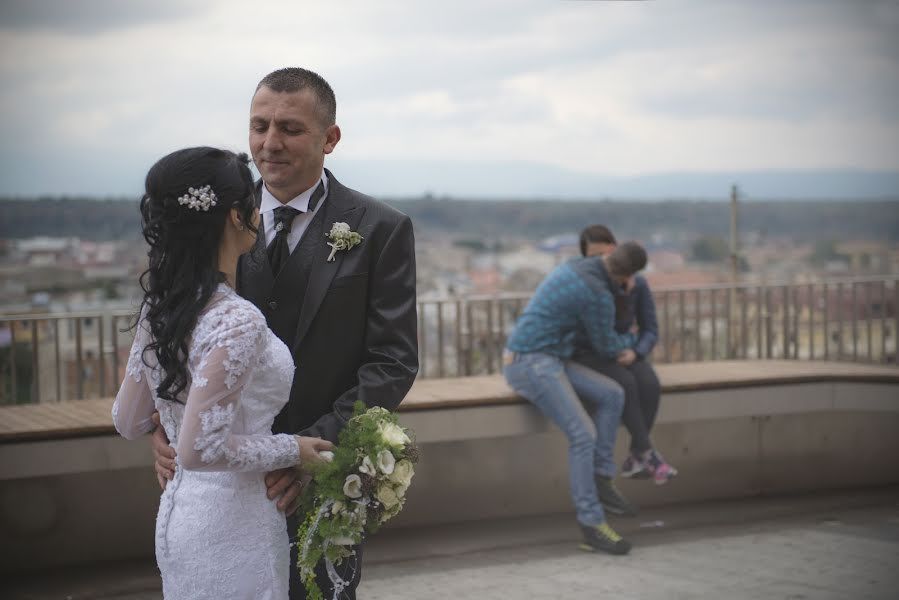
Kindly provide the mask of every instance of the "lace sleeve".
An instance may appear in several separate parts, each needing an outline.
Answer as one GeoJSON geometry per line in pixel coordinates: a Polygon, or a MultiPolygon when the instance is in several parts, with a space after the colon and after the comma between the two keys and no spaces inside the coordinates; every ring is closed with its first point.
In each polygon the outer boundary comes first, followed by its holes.
{"type": "Polygon", "coordinates": [[[192,372],[193,384],[189,390],[181,431],[176,448],[180,463],[185,469],[213,471],[269,471],[295,465],[299,462],[299,448],[294,437],[286,434],[242,434],[235,432],[235,421],[239,422],[241,396],[263,352],[267,337],[266,323],[261,313],[245,308],[232,308],[213,329],[208,339],[197,345],[196,350],[200,352],[198,367],[192,372]]]}
{"type": "Polygon", "coordinates": [[[144,372],[145,366],[142,358],[144,350],[149,340],[149,335],[145,321],[142,314],[136,327],[135,338],[130,352],[125,375],[116,397],[112,410],[112,420],[117,431],[124,437],[128,439],[134,439],[153,430],[151,418],[155,408],[153,397],[146,377],[144,372]]]}

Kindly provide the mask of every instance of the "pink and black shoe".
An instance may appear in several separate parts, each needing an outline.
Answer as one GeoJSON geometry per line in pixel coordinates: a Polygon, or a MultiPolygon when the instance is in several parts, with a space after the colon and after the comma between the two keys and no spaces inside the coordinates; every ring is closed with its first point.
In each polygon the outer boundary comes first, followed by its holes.
{"type": "Polygon", "coordinates": [[[643,461],[644,465],[650,470],[654,482],[658,485],[663,485],[678,475],[677,469],[665,461],[661,454],[654,449],[650,449],[644,456],[643,461]]]}
{"type": "Polygon", "coordinates": [[[633,454],[630,454],[625,460],[621,468],[621,476],[626,478],[639,479],[648,479],[652,476],[652,472],[644,462],[633,454]]]}

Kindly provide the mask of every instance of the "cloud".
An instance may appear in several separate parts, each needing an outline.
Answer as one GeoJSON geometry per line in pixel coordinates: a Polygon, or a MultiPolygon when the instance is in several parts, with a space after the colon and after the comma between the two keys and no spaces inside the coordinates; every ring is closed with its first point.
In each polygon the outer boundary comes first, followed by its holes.
{"type": "Polygon", "coordinates": [[[254,85],[267,72],[286,65],[304,65],[325,75],[336,90],[343,138],[334,157],[349,160],[517,161],[594,174],[631,175],[656,172],[791,168],[899,168],[899,3],[826,1],[646,3],[495,1],[354,3],[240,2],[71,2],[52,12],[45,1],[5,3],[0,11],[0,140],[0,192],[118,191],[138,188],[149,163],[175,148],[207,143],[245,151],[247,110],[254,85]]]}
{"type": "Polygon", "coordinates": [[[77,35],[89,35],[111,30],[153,23],[165,23],[202,13],[212,2],[204,0],[193,0],[186,2],[175,0],[84,0],[72,1],[46,0],[7,0],[0,4],[0,30],[15,31],[54,31],[77,35]]]}

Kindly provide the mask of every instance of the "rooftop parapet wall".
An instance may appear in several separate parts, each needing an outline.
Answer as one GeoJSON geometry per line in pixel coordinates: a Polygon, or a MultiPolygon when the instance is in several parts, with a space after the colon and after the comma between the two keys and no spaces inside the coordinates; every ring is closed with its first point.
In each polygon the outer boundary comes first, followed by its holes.
{"type": "MultiPolygon", "coordinates": [[[[654,440],[682,475],[664,488],[645,482],[622,481],[622,490],[642,506],[893,483],[899,482],[899,420],[899,372],[892,368],[853,365],[774,361],[662,365],[658,369],[665,388],[654,440]]],[[[21,411],[11,420],[12,408],[0,410],[0,538],[13,542],[2,546],[4,570],[153,555],[153,527],[159,492],[152,469],[149,443],[124,441],[111,431],[108,401],[91,401],[101,422],[92,422],[88,402],[75,403],[86,412],[72,412],[66,424],[65,404],[15,408],[58,411],[34,416],[43,418],[44,430],[22,428],[21,411]]],[[[571,511],[567,480],[566,439],[524,401],[515,397],[498,376],[418,381],[401,409],[402,422],[416,430],[424,454],[404,512],[391,526],[400,527],[571,511]]],[[[626,451],[627,435],[622,429],[615,452],[620,460],[626,451]]]]}

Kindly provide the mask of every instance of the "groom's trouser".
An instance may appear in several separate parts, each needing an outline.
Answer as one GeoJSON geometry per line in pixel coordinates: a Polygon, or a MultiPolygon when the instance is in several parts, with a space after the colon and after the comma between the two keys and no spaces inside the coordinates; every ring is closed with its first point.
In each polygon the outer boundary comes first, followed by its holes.
{"type": "MultiPolygon", "coordinates": [[[[356,590],[361,579],[362,569],[362,545],[352,546],[355,551],[355,556],[344,560],[341,564],[335,567],[337,572],[344,581],[351,581],[350,585],[339,596],[340,600],[356,600],[356,590]]],[[[295,544],[299,523],[299,519],[295,514],[287,518],[288,532],[291,544],[290,586],[289,595],[290,600],[307,600],[305,588],[300,578],[298,568],[296,567],[298,550],[295,544]]],[[[324,598],[328,599],[333,597],[333,588],[327,573],[324,561],[320,561],[315,569],[317,583],[323,594],[324,598]]]]}

